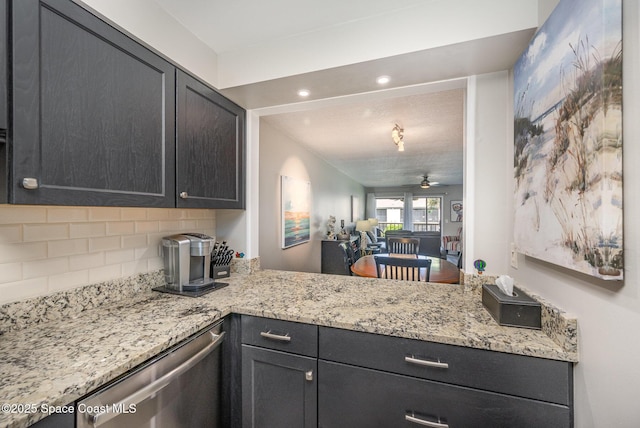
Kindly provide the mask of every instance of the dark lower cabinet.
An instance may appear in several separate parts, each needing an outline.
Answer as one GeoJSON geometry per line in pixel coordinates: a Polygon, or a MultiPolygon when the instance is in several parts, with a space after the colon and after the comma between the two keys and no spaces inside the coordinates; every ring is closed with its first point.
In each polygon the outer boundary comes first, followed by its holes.
{"type": "Polygon", "coordinates": [[[424,426],[434,428],[461,427],[486,428],[573,427],[573,379],[571,363],[423,341],[242,315],[242,427],[300,427],[317,426],[323,428],[375,428],[424,426]]]}
{"type": "Polygon", "coordinates": [[[242,384],[242,428],[298,427],[303,428],[312,428],[317,426],[317,373],[318,327],[314,325],[243,315],[241,320],[242,384]]]}
{"type": "Polygon", "coordinates": [[[21,0],[12,2],[12,123],[9,129],[10,148],[9,203],[24,204],[151,206],[171,207],[175,205],[174,159],[175,155],[175,67],[148,49],[96,17],[81,7],[68,0],[21,0]]]}
{"type": "Polygon", "coordinates": [[[178,69],[177,76],[177,172],[177,206],[188,208],[244,208],[244,163],[244,141],[245,111],[206,85],[178,69]]]}
{"type": "Polygon", "coordinates": [[[493,428],[503,427],[507,428],[568,427],[571,419],[569,409],[564,406],[483,391],[368,369],[319,360],[319,395],[318,426],[325,428],[381,428],[407,426],[493,428]]]}
{"type": "Polygon", "coordinates": [[[309,428],[317,426],[317,359],[278,351],[260,348],[249,345],[242,345],[242,380],[243,402],[242,411],[243,427],[248,428],[294,427],[309,428]]]}
{"type": "Polygon", "coordinates": [[[318,398],[318,423],[321,428],[336,427],[362,428],[402,426],[507,428],[568,427],[573,426],[573,380],[571,363],[395,337],[323,327],[319,327],[318,398]]]}
{"type": "Polygon", "coordinates": [[[75,428],[75,415],[72,411],[71,413],[55,413],[42,419],[31,426],[33,428],[75,428]]]}

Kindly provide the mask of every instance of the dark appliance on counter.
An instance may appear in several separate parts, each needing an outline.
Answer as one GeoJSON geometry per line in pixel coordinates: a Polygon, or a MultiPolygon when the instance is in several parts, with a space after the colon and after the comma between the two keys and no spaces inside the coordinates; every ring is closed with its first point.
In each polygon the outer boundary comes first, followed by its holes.
{"type": "Polygon", "coordinates": [[[210,277],[211,253],[214,247],[215,239],[207,235],[199,233],[183,233],[162,238],[162,246],[164,265],[165,286],[152,289],[157,291],[196,297],[227,285],[223,283],[217,283],[210,277]]]}
{"type": "Polygon", "coordinates": [[[76,428],[102,427],[107,428],[166,428],[221,427],[222,379],[220,346],[223,341],[222,322],[218,322],[158,356],[112,383],[76,403],[76,428]]]}

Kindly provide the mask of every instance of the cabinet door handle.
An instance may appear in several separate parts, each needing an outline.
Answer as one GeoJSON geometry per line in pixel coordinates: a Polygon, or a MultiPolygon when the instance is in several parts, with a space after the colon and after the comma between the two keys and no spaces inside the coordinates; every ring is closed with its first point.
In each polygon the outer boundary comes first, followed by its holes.
{"type": "Polygon", "coordinates": [[[449,366],[448,363],[444,363],[439,361],[433,361],[416,358],[412,356],[405,356],[405,361],[412,364],[423,366],[433,367],[437,368],[448,369],[449,366]]]}
{"type": "Polygon", "coordinates": [[[268,339],[285,342],[290,342],[291,338],[288,334],[284,335],[280,335],[272,333],[269,329],[269,331],[265,332],[264,331],[260,333],[261,336],[268,339]]]}
{"type": "Polygon", "coordinates": [[[305,373],[305,379],[308,381],[313,381],[313,370],[310,370],[305,373]]]}
{"type": "Polygon", "coordinates": [[[416,424],[433,428],[448,428],[449,426],[448,424],[439,422],[428,421],[428,420],[417,417],[414,415],[406,414],[405,416],[405,420],[416,424]]]}
{"type": "Polygon", "coordinates": [[[23,188],[29,190],[33,190],[38,189],[39,185],[38,180],[35,178],[23,178],[22,183],[23,188]]]}
{"type": "Polygon", "coordinates": [[[187,192],[181,192],[179,195],[179,197],[183,199],[187,199],[189,196],[187,192]]]}

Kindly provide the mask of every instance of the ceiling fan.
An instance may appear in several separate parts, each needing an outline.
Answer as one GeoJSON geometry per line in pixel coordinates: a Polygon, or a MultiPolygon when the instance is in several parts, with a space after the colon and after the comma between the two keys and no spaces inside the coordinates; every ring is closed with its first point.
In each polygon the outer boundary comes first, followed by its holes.
{"type": "Polygon", "coordinates": [[[427,175],[425,175],[424,174],[423,179],[420,184],[420,187],[423,189],[427,189],[434,185],[438,185],[440,183],[436,182],[430,182],[427,175]]]}

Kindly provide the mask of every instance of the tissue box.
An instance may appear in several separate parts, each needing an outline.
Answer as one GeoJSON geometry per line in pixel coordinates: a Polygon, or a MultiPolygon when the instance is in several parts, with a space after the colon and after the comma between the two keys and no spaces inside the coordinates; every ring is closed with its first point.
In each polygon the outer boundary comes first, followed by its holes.
{"type": "Polygon", "coordinates": [[[230,277],[230,265],[213,265],[212,268],[210,276],[211,277],[215,279],[230,277]]]}
{"type": "Polygon", "coordinates": [[[513,288],[514,296],[507,296],[494,284],[483,284],[482,295],[482,302],[485,308],[500,325],[536,329],[541,329],[541,305],[516,287],[513,288]]]}

